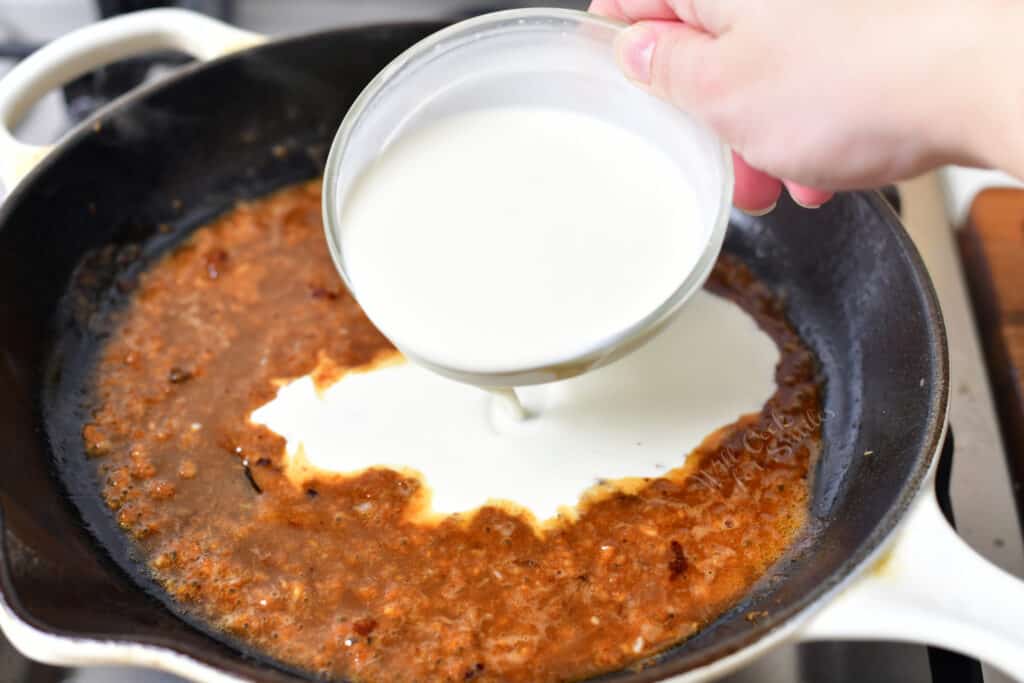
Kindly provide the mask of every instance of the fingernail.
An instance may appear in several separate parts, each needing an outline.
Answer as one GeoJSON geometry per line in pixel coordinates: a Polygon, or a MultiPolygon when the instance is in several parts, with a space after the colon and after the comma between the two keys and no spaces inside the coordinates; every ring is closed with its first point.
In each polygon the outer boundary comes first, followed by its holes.
{"type": "Polygon", "coordinates": [[[630,79],[646,85],[650,83],[651,77],[651,67],[654,49],[656,44],[656,32],[647,26],[635,25],[621,31],[616,41],[616,51],[621,68],[630,79]]]}
{"type": "Polygon", "coordinates": [[[801,202],[801,201],[791,194],[790,196],[797,205],[803,208],[808,209],[816,209],[820,208],[823,204],[814,204],[801,202]]]}
{"type": "Polygon", "coordinates": [[[753,217],[760,217],[766,215],[770,213],[775,209],[777,205],[777,201],[765,208],[761,209],[745,209],[738,207],[743,212],[753,217]]]}

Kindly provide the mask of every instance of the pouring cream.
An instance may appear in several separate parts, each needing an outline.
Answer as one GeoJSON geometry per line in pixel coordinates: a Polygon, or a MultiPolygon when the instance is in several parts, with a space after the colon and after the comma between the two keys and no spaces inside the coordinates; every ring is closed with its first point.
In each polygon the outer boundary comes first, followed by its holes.
{"type": "MultiPolygon", "coordinates": [[[[433,365],[470,372],[495,373],[555,364],[594,350],[645,318],[673,296],[704,254],[709,239],[694,187],[679,161],[631,129],[571,110],[537,106],[480,107],[430,119],[394,136],[353,181],[339,206],[340,266],[366,315],[405,354],[433,365]]],[[[778,357],[773,343],[737,306],[699,290],[687,308],[657,338],[617,363],[560,382],[508,389],[489,386],[492,396],[404,361],[398,353],[367,369],[352,371],[321,393],[308,376],[282,387],[276,399],[253,413],[251,418],[285,437],[291,461],[315,470],[354,473],[375,465],[419,472],[434,493],[429,513],[466,512],[493,500],[512,502],[544,521],[573,506],[596,480],[660,476],[676,466],[711,431],[760,406],[773,389],[772,369],[778,357]]]]}

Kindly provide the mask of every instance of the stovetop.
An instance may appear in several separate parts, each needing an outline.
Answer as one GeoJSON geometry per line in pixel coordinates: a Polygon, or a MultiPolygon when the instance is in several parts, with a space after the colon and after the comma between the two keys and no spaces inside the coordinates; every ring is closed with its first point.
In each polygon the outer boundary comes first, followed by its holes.
{"type": "MultiPolygon", "coordinates": [[[[944,211],[944,197],[936,173],[900,185],[888,195],[901,205],[903,218],[931,273],[946,319],[951,357],[953,395],[950,418],[956,441],[949,439],[939,464],[939,497],[963,538],[983,555],[1011,573],[1024,577],[1024,547],[991,394],[950,224],[944,211]]],[[[967,658],[943,651],[910,644],[837,642],[794,645],[779,648],[758,659],[753,665],[724,679],[728,683],[940,683],[967,682],[1004,683],[1010,679],[967,658]]],[[[349,0],[332,4],[321,0],[289,0],[286,6],[266,0],[96,0],[96,17],[148,6],[177,4],[225,18],[245,28],[266,33],[296,32],[354,23],[419,19],[449,19],[513,5],[544,4],[583,8],[587,2],[489,2],[485,0],[349,0]]],[[[92,110],[161,69],[172,68],[181,61],[175,55],[160,55],[131,61],[82,78],[42,104],[22,127],[22,134],[34,142],[48,142],[92,110]]],[[[179,683],[179,678],[159,672],[120,668],[66,669],[39,665],[24,658],[0,637],[0,683],[179,683]]],[[[4,37],[0,31],[0,75],[10,66],[10,58],[22,57],[34,47],[33,42],[4,37]]]]}

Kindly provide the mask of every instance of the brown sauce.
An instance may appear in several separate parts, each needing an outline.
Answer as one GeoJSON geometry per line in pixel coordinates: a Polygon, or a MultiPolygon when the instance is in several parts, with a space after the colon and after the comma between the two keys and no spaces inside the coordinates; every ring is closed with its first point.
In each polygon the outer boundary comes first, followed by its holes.
{"type": "Polygon", "coordinates": [[[786,321],[780,302],[737,261],[723,256],[707,287],[745,309],[778,344],[777,390],[762,410],[714,433],[671,474],[623,490],[592,491],[581,505],[578,518],[540,531],[510,510],[493,507],[420,525],[407,513],[423,498],[421,481],[386,469],[373,469],[353,477],[320,475],[299,485],[286,475],[284,439],[247,421],[251,411],[275,396],[275,381],[317,371],[325,384],[347,368],[364,366],[392,349],[361,312],[336,275],[323,241],[318,183],[309,183],[239,207],[196,234],[143,275],[95,369],[92,390],[94,418],[82,431],[87,451],[95,459],[104,497],[125,532],[134,537],[154,577],[180,605],[222,630],[287,663],[324,675],[367,681],[565,681],[623,667],[690,636],[737,601],[787,548],[805,521],[809,471],[820,448],[820,402],[813,356],[786,321]]]}

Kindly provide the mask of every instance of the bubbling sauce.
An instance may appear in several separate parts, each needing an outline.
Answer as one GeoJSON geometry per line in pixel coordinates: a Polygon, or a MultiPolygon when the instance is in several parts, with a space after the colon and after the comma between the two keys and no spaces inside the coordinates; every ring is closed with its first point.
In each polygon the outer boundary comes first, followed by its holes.
{"type": "Polygon", "coordinates": [[[241,206],[205,227],[143,274],[96,363],[91,391],[92,419],[83,428],[84,447],[95,463],[104,498],[120,525],[135,541],[154,578],[184,610],[277,659],[318,674],[362,681],[570,681],[629,665],[692,635],[736,602],[790,546],[805,521],[809,472],[820,448],[820,398],[813,356],[786,321],[781,304],[742,264],[724,255],[706,288],[740,307],[776,342],[780,352],[774,392],[761,409],[713,432],[687,456],[682,450],[663,476],[600,483],[585,493],[574,514],[542,527],[513,506],[489,504],[465,514],[420,516],[430,497],[424,481],[413,473],[378,467],[344,475],[313,471],[298,479],[290,469],[284,438],[248,419],[254,410],[270,402],[284,381],[309,374],[324,389],[346,373],[394,361],[396,353],[341,285],[323,243],[318,185],[311,182],[241,206]]]}

